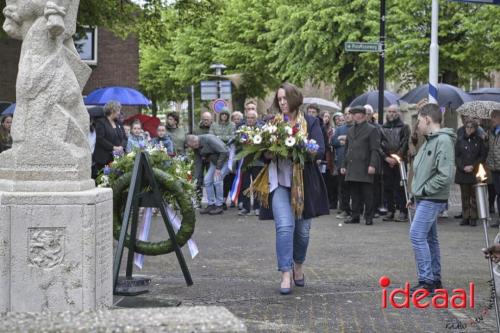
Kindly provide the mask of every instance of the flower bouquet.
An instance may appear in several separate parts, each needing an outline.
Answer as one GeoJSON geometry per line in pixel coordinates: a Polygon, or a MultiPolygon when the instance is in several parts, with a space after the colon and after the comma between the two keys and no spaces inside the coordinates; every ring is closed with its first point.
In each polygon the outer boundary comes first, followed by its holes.
{"type": "MultiPolygon", "coordinates": [[[[304,191],[303,172],[305,161],[313,161],[316,154],[318,152],[319,146],[315,140],[307,139],[307,123],[302,114],[299,115],[294,126],[292,126],[287,117],[277,116],[261,128],[254,128],[243,126],[238,129],[235,134],[235,143],[239,151],[235,158],[253,161],[261,158],[265,152],[270,152],[278,159],[292,159],[292,184],[291,193],[292,205],[295,216],[299,217],[302,216],[304,205],[304,191]]],[[[249,188],[243,193],[246,195],[255,195],[266,209],[269,207],[268,200],[270,191],[269,184],[269,175],[268,170],[272,168],[276,169],[276,164],[272,160],[270,164],[266,164],[249,188]]]]}
{"type": "MultiPolygon", "coordinates": [[[[286,159],[291,158],[294,163],[300,163],[302,166],[308,158],[313,156],[317,153],[319,146],[314,139],[308,140],[306,128],[301,128],[301,122],[293,126],[289,123],[287,118],[282,119],[276,117],[261,128],[255,127],[242,126],[235,132],[235,143],[239,151],[235,159],[241,159],[249,157],[250,160],[260,159],[264,152],[268,151],[274,154],[278,158],[286,159]]],[[[302,126],[307,126],[304,120],[302,126]]]]}

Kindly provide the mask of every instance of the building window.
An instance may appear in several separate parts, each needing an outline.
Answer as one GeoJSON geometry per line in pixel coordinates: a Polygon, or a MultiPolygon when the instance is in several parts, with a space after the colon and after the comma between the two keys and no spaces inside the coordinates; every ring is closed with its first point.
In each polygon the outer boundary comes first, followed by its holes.
{"type": "Polygon", "coordinates": [[[97,27],[92,28],[90,27],[85,27],[83,33],[75,36],[74,41],[76,49],[80,56],[83,61],[89,65],[97,65],[97,46],[98,34],[97,27]]]}

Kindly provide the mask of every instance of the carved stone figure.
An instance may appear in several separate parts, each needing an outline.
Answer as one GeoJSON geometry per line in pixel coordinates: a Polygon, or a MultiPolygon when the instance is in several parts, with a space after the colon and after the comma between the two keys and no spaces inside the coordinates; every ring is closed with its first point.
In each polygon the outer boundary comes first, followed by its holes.
{"type": "Polygon", "coordinates": [[[90,177],[91,163],[91,154],[87,138],[89,127],[89,117],[84,105],[81,92],[91,72],[90,68],[80,60],[72,39],[75,32],[79,0],[7,0],[5,8],[3,12],[6,18],[3,28],[10,37],[23,40],[16,86],[16,109],[11,132],[13,139],[13,148],[0,155],[0,191],[75,191],[91,189],[95,186],[90,177]]]}
{"type": "Polygon", "coordinates": [[[29,263],[43,269],[50,269],[62,263],[64,256],[64,236],[65,228],[29,228],[29,242],[28,246],[29,252],[28,259],[29,263]]]}

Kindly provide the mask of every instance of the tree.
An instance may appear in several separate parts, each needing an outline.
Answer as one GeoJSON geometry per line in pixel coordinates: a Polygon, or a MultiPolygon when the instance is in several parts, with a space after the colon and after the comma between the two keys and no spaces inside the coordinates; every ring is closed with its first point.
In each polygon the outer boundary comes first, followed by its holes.
{"type": "Polygon", "coordinates": [[[272,70],[278,73],[281,79],[288,80],[300,84],[311,78],[314,82],[324,82],[334,84],[336,96],[345,103],[349,102],[369,86],[374,84],[377,72],[374,63],[377,55],[365,53],[345,53],[343,44],[347,41],[372,41],[376,33],[375,24],[377,0],[311,0],[306,2],[300,1],[293,2],[285,1],[277,1],[277,17],[269,22],[269,32],[266,36],[275,44],[268,57],[272,70]]]}
{"type": "MultiPolygon", "coordinates": [[[[498,43],[500,31],[498,20],[500,13],[498,6],[483,6],[452,3],[445,1],[441,1],[439,15],[439,43],[440,47],[439,62],[439,73],[441,81],[454,85],[467,84],[470,78],[485,78],[488,71],[497,68],[498,43]],[[492,47],[496,42],[496,49],[492,47]]],[[[389,76],[407,85],[419,82],[426,82],[428,78],[428,70],[431,18],[431,1],[425,2],[415,0],[402,2],[392,1],[388,13],[387,21],[388,33],[387,43],[388,71],[389,76]]]]}
{"type": "Polygon", "coordinates": [[[274,0],[233,0],[228,2],[222,15],[217,22],[215,57],[219,61],[225,64],[229,68],[228,73],[240,73],[244,77],[241,86],[233,95],[238,108],[242,109],[247,96],[258,97],[264,97],[269,90],[275,88],[279,82],[275,73],[271,70],[267,57],[273,46],[264,36],[268,32],[267,21],[275,17],[274,0]]]}

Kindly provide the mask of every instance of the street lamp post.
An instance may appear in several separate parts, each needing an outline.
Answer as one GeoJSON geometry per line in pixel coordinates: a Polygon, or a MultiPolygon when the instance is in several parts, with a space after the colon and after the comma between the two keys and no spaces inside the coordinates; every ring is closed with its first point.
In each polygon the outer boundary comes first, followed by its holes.
{"type": "Polygon", "coordinates": [[[430,57],[429,64],[429,92],[428,99],[429,103],[438,104],[438,92],[437,88],[438,80],[439,56],[438,31],[439,9],[439,0],[432,0],[432,9],[431,32],[430,57]]]}
{"type": "Polygon", "coordinates": [[[384,76],[385,68],[385,27],[386,5],[385,0],[381,0],[380,5],[380,26],[379,41],[380,45],[379,60],[379,84],[378,88],[379,92],[378,109],[378,120],[379,124],[383,124],[384,104],[385,80],[384,76]]]}
{"type": "MultiPolygon", "coordinates": [[[[227,67],[224,64],[218,63],[210,65],[210,68],[215,70],[215,76],[217,76],[219,77],[223,75],[223,69],[224,71],[227,67]]],[[[220,78],[218,78],[217,83],[217,99],[221,98],[221,93],[220,82],[220,78]]]]}

